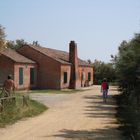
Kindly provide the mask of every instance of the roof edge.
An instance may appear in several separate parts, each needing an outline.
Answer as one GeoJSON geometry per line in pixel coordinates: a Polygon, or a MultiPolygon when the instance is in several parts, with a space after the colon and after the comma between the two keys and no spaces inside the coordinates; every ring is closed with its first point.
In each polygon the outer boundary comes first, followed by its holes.
{"type": "MultiPolygon", "coordinates": [[[[31,46],[32,45],[26,44],[24,46],[23,44],[23,48],[25,46],[27,46],[35,50],[41,54],[50,58],[55,61],[56,61],[61,64],[65,64],[70,65],[72,64],[67,62],[65,63],[63,63],[56,59],[47,55],[48,54],[45,54],[31,46]]],[[[20,49],[20,48],[19,47],[19,49],[20,49]]]]}

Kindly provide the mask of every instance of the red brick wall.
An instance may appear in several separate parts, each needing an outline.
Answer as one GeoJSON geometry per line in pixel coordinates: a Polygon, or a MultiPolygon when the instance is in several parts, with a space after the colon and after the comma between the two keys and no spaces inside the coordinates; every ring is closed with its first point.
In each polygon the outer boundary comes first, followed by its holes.
{"type": "MultiPolygon", "coordinates": [[[[87,86],[86,83],[86,81],[88,81],[88,73],[91,73],[91,79],[88,83],[90,87],[92,84],[93,86],[93,69],[94,68],[90,67],[79,66],[78,71],[77,77],[77,81],[76,84],[77,82],[76,88],[78,88],[82,87],[87,86]],[[85,73],[85,78],[83,81],[83,76],[82,78],[83,72],[85,73]]],[[[70,72],[71,74],[70,70],[71,72],[71,66],[69,66],[65,65],[67,66],[63,65],[61,67],[61,88],[71,88],[70,83],[70,72]],[[67,72],[68,74],[68,80],[67,78],[68,82],[64,84],[64,72],[67,72]]]]}
{"type": "Polygon", "coordinates": [[[11,74],[14,79],[13,75],[14,77],[14,65],[13,61],[2,55],[0,55],[0,85],[3,85],[4,81],[6,80],[8,75],[11,74]]]}
{"type": "Polygon", "coordinates": [[[77,44],[73,41],[71,41],[69,45],[69,60],[72,65],[71,66],[71,71],[70,84],[70,88],[75,88],[75,89],[79,87],[79,82],[78,78],[79,80],[78,71],[78,59],[77,48],[77,44]]]}
{"type": "Polygon", "coordinates": [[[61,89],[65,88],[69,88],[70,84],[70,76],[71,66],[69,65],[62,65],[61,68],[61,74],[60,72],[61,76],[61,89]],[[67,83],[64,83],[64,72],[67,72],[67,83]]]}
{"type": "Polygon", "coordinates": [[[4,81],[6,80],[8,75],[11,74],[12,76],[12,78],[14,81],[17,89],[26,89],[31,87],[35,87],[36,85],[36,76],[35,79],[35,83],[34,85],[30,85],[30,69],[31,67],[37,69],[35,64],[22,64],[14,63],[13,61],[6,57],[2,55],[0,57],[0,85],[3,85],[4,81]],[[23,69],[23,85],[20,86],[19,83],[19,67],[22,67],[23,69]]]}
{"type": "Polygon", "coordinates": [[[89,81],[89,86],[93,84],[93,68],[91,67],[86,67],[80,66],[79,69],[79,78],[81,85],[81,86],[85,86],[86,81],[88,81],[88,74],[90,71],[91,75],[91,81],[89,81]],[[83,73],[85,73],[85,79],[83,79],[83,75],[82,77],[83,73]]]}
{"type": "Polygon", "coordinates": [[[67,87],[74,88],[79,88],[83,85],[84,85],[86,80],[88,80],[88,72],[92,73],[91,74],[91,81],[89,81],[89,85],[92,85],[93,83],[93,68],[89,67],[84,67],[78,66],[76,58],[77,58],[77,46],[75,51],[75,48],[74,51],[74,56],[71,56],[74,62],[75,60],[73,67],[67,65],[63,65],[60,63],[45,55],[27,45],[25,46],[24,46],[17,51],[21,53],[21,54],[33,60],[38,63],[38,67],[37,74],[38,72],[37,79],[37,87],[41,89],[54,89],[69,88],[67,87]],[[68,82],[64,84],[64,72],[68,72],[68,82]],[[76,81],[74,81],[75,79],[71,79],[70,81],[71,75],[76,72],[76,81]],[[85,80],[82,80],[82,71],[85,71],[85,80]],[[72,80],[73,83],[72,87],[70,82],[72,80]],[[70,71],[74,70],[73,71],[73,72],[70,71]]]}
{"type": "Polygon", "coordinates": [[[37,74],[38,72],[37,79],[37,87],[41,89],[60,89],[60,71],[61,67],[60,69],[61,64],[58,62],[47,56],[46,56],[43,54],[35,50],[27,45],[28,46],[24,46],[22,47],[17,51],[20,53],[28,58],[29,58],[35,61],[38,65],[38,69],[37,74]]]}
{"type": "Polygon", "coordinates": [[[15,72],[14,77],[17,90],[18,89],[26,89],[35,88],[37,83],[37,71],[36,73],[37,68],[36,64],[20,64],[16,63],[14,66],[14,74],[15,72]],[[35,81],[34,85],[30,85],[30,68],[35,68],[35,81]],[[23,85],[19,85],[19,68],[23,68],[23,85]]]}

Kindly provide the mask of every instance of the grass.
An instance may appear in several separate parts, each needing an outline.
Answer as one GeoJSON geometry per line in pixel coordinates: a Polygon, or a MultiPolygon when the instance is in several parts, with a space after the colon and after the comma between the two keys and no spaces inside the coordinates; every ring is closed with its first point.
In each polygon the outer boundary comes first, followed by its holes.
{"type": "Polygon", "coordinates": [[[23,106],[22,101],[22,95],[24,94],[16,94],[16,103],[11,103],[6,105],[6,107],[5,107],[3,112],[0,113],[0,127],[5,127],[6,125],[15,123],[15,122],[24,118],[31,117],[35,116],[41,113],[47,109],[48,108],[44,105],[36,101],[29,99],[29,106],[23,106]]]}
{"type": "MultiPolygon", "coordinates": [[[[12,103],[8,105],[5,107],[3,112],[1,113],[0,114],[0,127],[5,127],[7,125],[15,123],[15,122],[24,118],[31,117],[35,116],[41,113],[47,109],[48,108],[44,105],[36,101],[30,99],[29,106],[23,106],[22,101],[22,97],[25,93],[24,92],[26,91],[17,91],[15,92],[16,100],[16,104],[12,103]]],[[[82,89],[64,89],[62,90],[31,90],[27,92],[30,93],[43,93],[60,94],[70,94],[80,92],[86,91],[82,89]]],[[[1,94],[1,89],[0,92],[1,94]]],[[[86,90],[88,90],[87,88],[86,90]]]]}

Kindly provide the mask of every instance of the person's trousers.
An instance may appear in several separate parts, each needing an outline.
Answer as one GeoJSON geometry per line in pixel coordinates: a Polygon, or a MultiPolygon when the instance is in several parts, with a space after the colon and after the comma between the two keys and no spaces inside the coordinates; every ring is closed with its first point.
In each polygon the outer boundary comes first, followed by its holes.
{"type": "Polygon", "coordinates": [[[108,90],[103,90],[103,98],[106,99],[107,97],[108,90]]]}

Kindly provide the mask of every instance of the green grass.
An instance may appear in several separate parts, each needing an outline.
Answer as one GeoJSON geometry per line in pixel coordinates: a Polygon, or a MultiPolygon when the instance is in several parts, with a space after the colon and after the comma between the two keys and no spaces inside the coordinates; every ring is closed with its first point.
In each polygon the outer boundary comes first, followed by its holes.
{"type": "MultiPolygon", "coordinates": [[[[29,102],[29,106],[23,106],[22,101],[22,97],[25,93],[24,92],[26,91],[17,91],[15,92],[16,100],[16,104],[10,104],[5,107],[3,112],[1,113],[0,114],[0,127],[5,127],[7,125],[15,123],[15,122],[24,118],[31,117],[35,116],[41,113],[47,109],[48,108],[44,105],[36,101],[30,99],[29,102]]],[[[31,90],[27,92],[28,94],[33,93],[43,93],[60,94],[70,94],[80,92],[86,91],[82,89],[64,89],[62,90],[31,90]]],[[[0,92],[1,94],[1,89],[0,92]]]]}
{"type": "Polygon", "coordinates": [[[36,101],[29,99],[29,106],[23,106],[22,101],[22,95],[24,94],[16,94],[16,103],[13,103],[7,104],[3,111],[3,112],[0,113],[0,127],[4,127],[9,124],[12,124],[19,120],[24,118],[31,117],[35,116],[41,113],[47,109],[48,108],[44,105],[36,101]]]}

